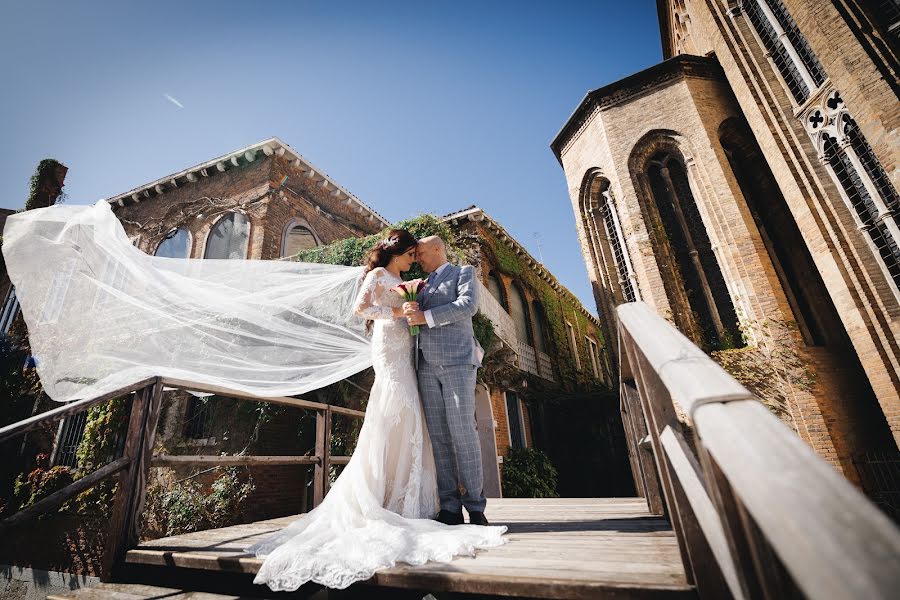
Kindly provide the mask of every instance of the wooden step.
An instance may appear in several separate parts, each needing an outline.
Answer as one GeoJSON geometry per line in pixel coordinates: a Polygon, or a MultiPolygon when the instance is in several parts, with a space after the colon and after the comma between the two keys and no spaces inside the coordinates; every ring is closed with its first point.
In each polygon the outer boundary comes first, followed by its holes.
{"type": "MultiPolygon", "coordinates": [[[[377,573],[364,587],[373,591],[377,588],[417,590],[496,596],[567,599],[696,599],[696,589],[687,582],[674,534],[666,520],[649,514],[644,500],[639,498],[567,499],[491,499],[488,514],[493,523],[509,526],[508,544],[480,552],[476,557],[459,557],[449,563],[430,563],[419,566],[400,565],[377,573]]],[[[145,542],[127,552],[122,580],[265,596],[269,588],[249,585],[263,561],[244,552],[242,548],[283,527],[298,517],[292,516],[145,542]],[[233,578],[233,585],[220,582],[226,576],[233,578]]]]}
{"type": "Polygon", "coordinates": [[[227,595],[196,591],[192,591],[134,583],[100,583],[90,587],[82,588],[59,594],[51,594],[47,596],[47,600],[149,600],[153,599],[180,600],[255,600],[259,598],[243,595],[227,595]]]}

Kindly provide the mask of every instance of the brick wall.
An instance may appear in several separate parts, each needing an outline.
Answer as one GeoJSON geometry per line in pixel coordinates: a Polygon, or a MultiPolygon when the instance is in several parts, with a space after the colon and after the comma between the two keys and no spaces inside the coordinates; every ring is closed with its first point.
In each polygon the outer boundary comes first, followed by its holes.
{"type": "MultiPolygon", "coordinates": [[[[285,156],[271,155],[221,172],[208,168],[208,176],[173,187],[167,184],[162,194],[150,193],[150,197],[139,196],[141,202],[126,199],[125,206],[112,206],[130,238],[137,235],[137,247],[151,255],[168,233],[176,228],[186,228],[191,234],[191,258],[202,258],[209,233],[219,219],[235,209],[244,210],[250,223],[250,239],[246,257],[252,259],[276,259],[280,257],[286,229],[294,222],[308,227],[321,244],[376,232],[382,228],[380,222],[365,218],[349,202],[336,198],[334,185],[324,183],[320,176],[311,179],[285,156]],[[286,174],[288,178],[283,187],[280,183],[286,174]]],[[[187,397],[182,395],[171,402],[164,415],[158,438],[160,447],[169,447],[174,454],[214,454],[239,452],[248,443],[256,415],[224,411],[211,419],[207,441],[188,440],[183,435],[187,397]]],[[[252,477],[255,487],[242,512],[241,520],[250,521],[298,513],[307,508],[305,483],[310,477],[310,466],[252,466],[243,471],[252,477]]],[[[248,453],[258,455],[300,455],[311,449],[309,436],[300,437],[302,413],[290,410],[262,426],[248,453]]],[[[174,478],[189,476],[198,469],[181,468],[174,470],[174,478]]],[[[213,471],[200,476],[201,482],[210,483],[219,472],[213,471]]],[[[225,400],[222,406],[231,405],[235,401],[225,400]]]]}
{"type": "MultiPolygon", "coordinates": [[[[786,345],[786,359],[801,364],[813,383],[788,382],[790,389],[785,395],[791,422],[801,437],[848,478],[857,481],[852,456],[890,441],[885,416],[890,421],[892,412],[878,407],[892,407],[896,389],[884,389],[884,375],[867,349],[859,350],[875,331],[862,335],[858,323],[843,312],[880,310],[879,305],[853,304],[839,283],[840,273],[857,267],[835,261],[839,254],[822,243],[822,217],[807,210],[798,217],[798,172],[784,164],[784,154],[772,161],[769,147],[758,131],[765,124],[769,135],[789,133],[799,148],[790,148],[794,155],[807,150],[792,124],[787,131],[774,131],[760,112],[781,110],[785,107],[755,107],[755,113],[744,106],[749,85],[742,79],[744,89],[734,89],[734,62],[728,63],[717,53],[725,69],[720,72],[712,59],[704,69],[700,58],[692,57],[670,61],[602,89],[593,111],[584,110],[585,121],[564,144],[557,146],[568,184],[583,251],[593,285],[602,285],[580,214],[585,174],[598,169],[611,183],[627,249],[635,270],[641,299],[684,330],[690,326],[683,314],[685,301],[677,293],[680,283],[664,268],[662,239],[654,215],[654,200],[641,169],[644,161],[660,148],[675,147],[685,159],[691,189],[729,294],[751,344],[786,345]],[[849,341],[835,339],[822,346],[810,346],[798,335],[794,312],[766,244],[720,143],[720,128],[727,121],[746,117],[787,205],[788,214],[793,215],[834,305],[831,326],[849,341]],[[790,332],[776,339],[771,332],[773,324],[790,332]],[[869,381],[874,393],[865,391],[869,381]]],[[[706,41],[700,29],[712,17],[699,15],[692,19],[691,44],[702,47],[706,41]]],[[[821,194],[829,184],[815,167],[812,173],[821,194]]],[[[856,238],[848,246],[849,252],[863,252],[856,238]]],[[[830,207],[838,206],[839,198],[829,198],[830,207]]],[[[612,307],[599,306],[601,312],[612,307]]]]}
{"type": "MultiPolygon", "coordinates": [[[[744,15],[729,12],[719,2],[690,2],[692,37],[700,53],[712,52],[718,58],[742,112],[747,119],[797,223],[864,370],[895,440],[900,439],[900,348],[895,341],[900,330],[900,304],[818,154],[798,117],[804,107],[795,107],[744,15]]],[[[867,26],[852,2],[821,3],[808,0],[787,0],[783,2],[834,86],[839,92],[895,187],[900,187],[898,163],[900,108],[897,98],[896,58],[887,45],[877,43],[878,31],[867,26]]]]}

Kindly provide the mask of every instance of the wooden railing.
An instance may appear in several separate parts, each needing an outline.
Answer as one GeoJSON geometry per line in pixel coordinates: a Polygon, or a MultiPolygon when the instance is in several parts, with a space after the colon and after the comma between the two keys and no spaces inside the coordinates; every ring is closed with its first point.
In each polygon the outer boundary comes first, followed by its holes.
{"type": "Polygon", "coordinates": [[[331,465],[345,465],[349,460],[349,456],[330,456],[332,416],[340,415],[356,418],[364,418],[365,412],[289,397],[260,397],[229,389],[170,378],[152,377],[95,398],[75,401],[0,429],[0,443],[11,438],[117,398],[134,394],[122,453],[110,462],[32,505],[13,514],[0,521],[0,536],[12,534],[24,523],[37,516],[57,509],[67,501],[109,477],[119,474],[104,552],[101,579],[108,580],[128,549],[136,546],[140,532],[140,518],[143,508],[150,467],[158,466],[193,465],[211,466],[258,465],[314,465],[313,504],[318,505],[329,490],[331,465]],[[176,456],[152,454],[162,401],[164,388],[183,389],[250,401],[268,403],[315,411],[317,415],[315,453],[309,456],[254,456],[244,455],[222,456],[176,456]]]}
{"type": "Polygon", "coordinates": [[[654,513],[666,515],[673,527],[689,581],[696,585],[700,598],[775,599],[804,597],[818,599],[859,599],[896,598],[900,587],[900,531],[867,498],[823,460],[749,392],[678,331],[643,303],[630,303],[617,308],[621,375],[621,409],[628,442],[629,456],[638,489],[654,513]],[[687,442],[678,415],[693,425],[693,447],[687,442]]]}

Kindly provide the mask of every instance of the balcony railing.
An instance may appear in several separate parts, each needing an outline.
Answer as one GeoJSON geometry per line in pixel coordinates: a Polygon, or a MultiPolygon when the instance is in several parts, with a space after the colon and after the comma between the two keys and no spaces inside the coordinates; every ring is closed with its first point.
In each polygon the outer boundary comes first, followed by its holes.
{"type": "Polygon", "coordinates": [[[480,288],[479,293],[479,311],[493,323],[495,333],[499,339],[515,350],[517,341],[516,330],[513,320],[503,307],[494,297],[484,285],[479,283],[480,288]]]}
{"type": "Polygon", "coordinates": [[[550,381],[554,381],[552,365],[549,355],[537,349],[538,365],[538,375],[541,377],[550,381]]]}
{"type": "Polygon", "coordinates": [[[550,381],[554,381],[552,363],[549,356],[524,342],[519,340],[516,333],[516,328],[512,318],[484,285],[480,284],[481,288],[479,292],[479,311],[494,324],[494,331],[498,338],[516,353],[516,366],[523,371],[539,376],[550,381]]]}

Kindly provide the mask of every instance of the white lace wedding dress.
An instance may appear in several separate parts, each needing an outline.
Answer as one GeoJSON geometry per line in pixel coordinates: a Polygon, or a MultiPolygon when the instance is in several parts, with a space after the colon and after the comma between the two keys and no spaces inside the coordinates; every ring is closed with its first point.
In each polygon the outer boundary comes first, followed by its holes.
{"type": "Polygon", "coordinates": [[[391,308],[403,304],[401,297],[389,289],[402,281],[381,267],[367,274],[356,301],[356,312],[373,321],[372,351],[375,377],[355,452],[321,504],[289,525],[246,550],[266,559],[253,582],[267,585],[274,591],[294,591],[309,580],[337,590],[371,577],[377,571],[401,562],[417,565],[430,561],[450,561],[455,555],[474,555],[476,549],[502,545],[505,526],[445,525],[431,519],[439,510],[434,461],[419,396],[413,361],[413,339],[404,320],[393,319],[391,308]]]}

